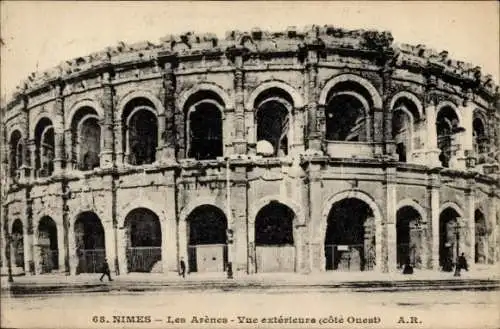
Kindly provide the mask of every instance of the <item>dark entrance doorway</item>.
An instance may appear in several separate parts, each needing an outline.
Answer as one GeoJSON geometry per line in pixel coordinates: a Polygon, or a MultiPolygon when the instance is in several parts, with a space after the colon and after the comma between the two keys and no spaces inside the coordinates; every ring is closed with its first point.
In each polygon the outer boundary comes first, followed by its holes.
{"type": "Polygon", "coordinates": [[[75,233],[76,251],[78,259],[77,273],[97,273],[101,271],[106,256],[105,247],[105,240],[104,229],[98,216],[92,212],[84,212],[78,216],[74,226],[75,233]]]}
{"type": "Polygon", "coordinates": [[[13,262],[14,266],[24,272],[24,245],[23,224],[20,219],[16,219],[13,224],[12,229],[12,250],[13,262]]]}
{"type": "Polygon", "coordinates": [[[295,215],[293,211],[288,207],[278,202],[272,202],[261,209],[256,216],[255,227],[256,261],[256,272],[293,272],[295,269],[295,251],[293,235],[293,222],[295,215]]]}
{"type": "Polygon", "coordinates": [[[397,246],[397,264],[398,268],[402,268],[406,263],[414,267],[420,268],[422,264],[421,253],[421,245],[422,241],[421,234],[422,228],[420,227],[421,217],[419,213],[411,206],[404,206],[397,211],[397,225],[396,223],[397,236],[396,240],[397,246]]]}
{"type": "Polygon", "coordinates": [[[451,208],[447,208],[441,212],[440,219],[439,233],[440,241],[439,258],[440,266],[443,271],[452,271],[457,258],[457,234],[459,214],[455,210],[451,208]]]}
{"type": "Polygon", "coordinates": [[[227,251],[227,221],[225,215],[219,208],[209,205],[204,205],[195,208],[187,218],[188,224],[188,231],[187,233],[189,241],[188,250],[188,260],[189,272],[223,272],[226,267],[228,258],[227,251]]]}
{"type": "Polygon", "coordinates": [[[475,254],[474,259],[476,264],[487,264],[488,244],[488,239],[486,223],[485,217],[480,210],[476,210],[475,213],[475,254]]]}
{"type": "Polygon", "coordinates": [[[51,271],[59,269],[59,265],[57,231],[57,227],[55,223],[51,217],[45,216],[40,220],[38,230],[38,251],[40,254],[41,265],[41,269],[42,273],[50,273],[51,271]]]}
{"type": "Polygon", "coordinates": [[[336,202],[331,209],[328,218],[325,241],[325,260],[326,270],[359,271],[365,271],[373,269],[375,262],[375,231],[373,211],[365,202],[355,198],[349,198],[336,202]]]}
{"type": "Polygon", "coordinates": [[[125,224],[127,240],[127,263],[129,272],[162,272],[161,263],[161,243],[161,227],[159,219],[155,213],[145,208],[139,208],[131,211],[127,216],[125,220],[125,224]]]}

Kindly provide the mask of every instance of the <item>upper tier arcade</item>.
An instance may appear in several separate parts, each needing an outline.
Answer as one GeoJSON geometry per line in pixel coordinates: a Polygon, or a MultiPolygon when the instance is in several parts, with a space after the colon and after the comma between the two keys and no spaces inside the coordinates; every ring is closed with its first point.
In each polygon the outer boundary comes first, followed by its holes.
{"type": "Polygon", "coordinates": [[[471,170],[486,174],[498,172],[499,153],[500,99],[498,86],[476,66],[449,58],[446,51],[438,52],[421,45],[395,44],[391,33],[366,30],[345,30],[328,25],[307,27],[302,30],[291,27],[281,32],[267,32],[256,28],[249,32],[229,31],[223,40],[210,33],[202,34],[190,33],[162,38],[159,44],[144,42],[133,44],[120,43],[103,51],[69,60],[46,72],[34,73],[18,87],[12,98],[2,110],[7,162],[13,176],[47,176],[64,168],[83,170],[127,165],[138,166],[175,159],[212,160],[233,154],[286,158],[305,154],[344,159],[362,159],[370,161],[393,161],[433,167],[446,167],[462,171],[471,170]]]}

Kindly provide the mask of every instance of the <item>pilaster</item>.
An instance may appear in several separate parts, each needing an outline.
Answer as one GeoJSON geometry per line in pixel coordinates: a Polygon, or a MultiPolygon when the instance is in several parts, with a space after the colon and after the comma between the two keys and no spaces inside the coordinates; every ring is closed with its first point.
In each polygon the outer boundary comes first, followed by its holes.
{"type": "Polygon", "coordinates": [[[306,61],[305,88],[308,97],[307,110],[307,115],[308,119],[307,124],[308,148],[317,151],[321,151],[321,132],[319,129],[319,123],[317,119],[318,105],[318,71],[317,67],[318,61],[318,51],[315,49],[308,49],[306,61]]]}
{"type": "Polygon", "coordinates": [[[432,269],[435,270],[440,270],[439,253],[439,228],[440,224],[439,221],[440,213],[439,215],[440,200],[439,187],[440,183],[438,174],[432,173],[429,178],[429,182],[430,198],[429,202],[430,204],[430,212],[428,213],[430,216],[429,220],[431,229],[430,232],[431,259],[432,269]]]}
{"type": "Polygon", "coordinates": [[[322,217],[322,206],[323,208],[322,199],[323,201],[322,193],[320,164],[314,163],[310,163],[308,172],[309,188],[309,199],[308,201],[309,205],[308,224],[311,229],[309,231],[309,236],[308,240],[310,241],[308,258],[310,262],[310,271],[316,273],[325,271],[326,265],[325,266],[324,243],[324,232],[321,232],[321,236],[314,234],[318,230],[312,229],[313,226],[321,224],[319,221],[328,220],[322,217]]]}
{"type": "Polygon", "coordinates": [[[59,175],[62,173],[63,163],[65,158],[64,151],[64,98],[62,94],[62,88],[59,84],[54,86],[55,99],[54,108],[55,115],[54,120],[54,141],[55,145],[54,160],[54,175],[59,175]]]}
{"type": "Polygon", "coordinates": [[[242,53],[240,52],[236,54],[234,61],[235,63],[234,81],[235,99],[234,124],[235,132],[235,138],[233,142],[234,152],[236,154],[245,154],[247,147],[245,137],[245,121],[244,98],[243,92],[244,84],[244,73],[242,69],[243,64],[243,60],[242,53]]]}
{"type": "Polygon", "coordinates": [[[114,94],[111,76],[109,72],[104,72],[102,76],[102,97],[101,102],[104,113],[104,118],[102,123],[103,139],[103,148],[100,155],[100,168],[109,168],[113,167],[113,161],[114,135],[113,131],[114,111],[115,111],[113,98],[114,94]]]}
{"type": "Polygon", "coordinates": [[[438,147],[437,141],[436,118],[436,102],[434,98],[431,94],[427,99],[427,103],[425,109],[425,115],[426,125],[427,139],[425,145],[426,150],[427,164],[431,167],[440,167],[441,165],[439,159],[440,151],[438,147]]]}
{"type": "MultiPolygon", "coordinates": [[[[386,219],[385,227],[386,231],[386,241],[381,243],[385,244],[387,252],[387,259],[383,258],[381,272],[392,272],[397,270],[397,242],[396,219],[397,213],[396,204],[397,200],[396,189],[397,185],[396,180],[396,167],[388,167],[386,170],[386,219]]],[[[379,237],[376,237],[376,242],[377,240],[379,237]]]]}

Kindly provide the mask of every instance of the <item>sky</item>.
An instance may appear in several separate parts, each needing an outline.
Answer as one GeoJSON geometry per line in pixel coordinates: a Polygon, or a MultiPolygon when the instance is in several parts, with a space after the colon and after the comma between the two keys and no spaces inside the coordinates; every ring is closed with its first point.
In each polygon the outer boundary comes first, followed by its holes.
{"type": "Polygon", "coordinates": [[[157,43],[161,37],[171,34],[178,34],[189,31],[215,33],[222,39],[228,30],[250,31],[254,26],[264,30],[281,31],[290,26],[301,28],[310,24],[322,25],[329,24],[348,29],[373,29],[391,31],[397,43],[424,44],[439,51],[448,49],[449,57],[482,66],[483,72],[491,74],[498,85],[500,75],[499,68],[499,5],[496,1],[472,2],[439,1],[427,2],[381,2],[375,1],[365,2],[315,1],[265,2],[170,2],[165,1],[153,2],[114,1],[110,2],[34,1],[1,1],[1,8],[1,96],[8,99],[17,85],[32,72],[46,70],[62,62],[116,45],[120,41],[131,43],[148,40],[157,43]]]}

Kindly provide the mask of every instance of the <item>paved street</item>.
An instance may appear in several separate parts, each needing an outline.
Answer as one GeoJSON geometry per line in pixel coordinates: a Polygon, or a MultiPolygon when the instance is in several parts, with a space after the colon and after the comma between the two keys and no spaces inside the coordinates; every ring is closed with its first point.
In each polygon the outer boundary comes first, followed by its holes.
{"type": "Polygon", "coordinates": [[[355,293],[313,288],[307,290],[281,289],[261,291],[257,290],[249,291],[223,291],[219,289],[188,291],[169,291],[138,293],[77,294],[2,299],[2,327],[22,327],[53,328],[57,327],[124,328],[176,328],[175,319],[186,322],[181,326],[196,328],[211,328],[216,327],[239,328],[259,327],[274,328],[296,328],[300,327],[329,328],[349,327],[354,328],[496,328],[500,325],[500,316],[498,308],[499,291],[431,291],[355,293]],[[417,323],[413,324],[400,322],[410,322],[412,315],[417,323]],[[135,321],[135,323],[123,323],[123,321],[135,321]],[[303,324],[297,321],[310,321],[303,324]],[[363,320],[368,323],[356,323],[363,320]],[[257,321],[251,324],[246,322],[257,321]]]}

